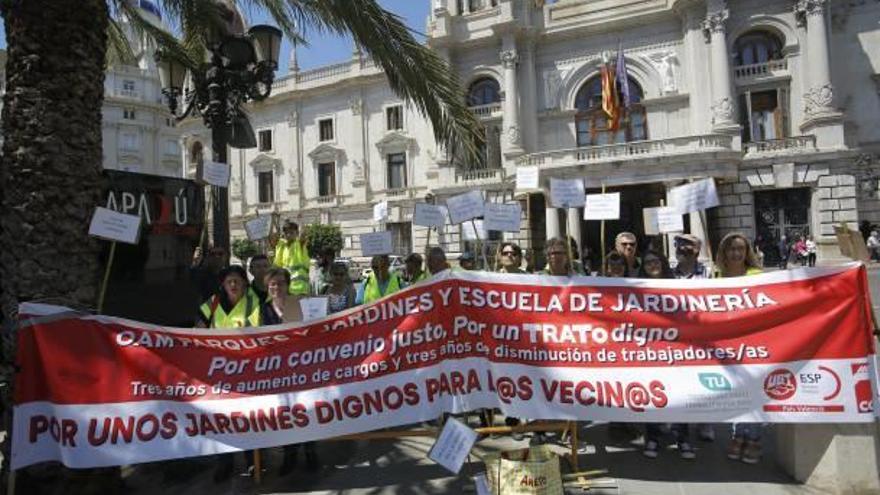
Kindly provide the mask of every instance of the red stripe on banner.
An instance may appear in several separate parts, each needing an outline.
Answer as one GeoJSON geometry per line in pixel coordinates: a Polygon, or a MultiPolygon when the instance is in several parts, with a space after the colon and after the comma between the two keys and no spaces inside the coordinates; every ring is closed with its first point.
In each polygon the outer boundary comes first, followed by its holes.
{"type": "Polygon", "coordinates": [[[829,405],[825,406],[821,405],[785,404],[771,404],[769,405],[764,405],[762,410],[769,412],[802,413],[834,413],[843,412],[845,409],[843,405],[829,405]]]}

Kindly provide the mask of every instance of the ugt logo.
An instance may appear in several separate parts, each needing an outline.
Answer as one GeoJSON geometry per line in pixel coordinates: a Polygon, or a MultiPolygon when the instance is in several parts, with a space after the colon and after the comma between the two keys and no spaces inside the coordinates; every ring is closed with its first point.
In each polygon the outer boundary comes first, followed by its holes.
{"type": "Polygon", "coordinates": [[[699,379],[704,388],[714,392],[725,391],[729,391],[733,388],[730,382],[724,375],[717,373],[699,373],[699,379]]]}
{"type": "Polygon", "coordinates": [[[794,374],[788,370],[783,368],[772,371],[765,379],[764,384],[764,390],[768,397],[775,400],[786,400],[794,396],[797,390],[797,383],[794,374]]]}

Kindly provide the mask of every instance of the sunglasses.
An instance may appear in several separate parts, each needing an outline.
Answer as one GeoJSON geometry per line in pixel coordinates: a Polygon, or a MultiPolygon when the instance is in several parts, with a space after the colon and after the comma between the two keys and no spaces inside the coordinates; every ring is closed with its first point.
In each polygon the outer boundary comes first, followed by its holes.
{"type": "Polygon", "coordinates": [[[633,242],[621,242],[619,243],[623,246],[634,246],[637,244],[633,242]]]}
{"type": "Polygon", "coordinates": [[[514,256],[517,254],[513,251],[502,251],[502,253],[501,254],[505,256],[514,256]]]}

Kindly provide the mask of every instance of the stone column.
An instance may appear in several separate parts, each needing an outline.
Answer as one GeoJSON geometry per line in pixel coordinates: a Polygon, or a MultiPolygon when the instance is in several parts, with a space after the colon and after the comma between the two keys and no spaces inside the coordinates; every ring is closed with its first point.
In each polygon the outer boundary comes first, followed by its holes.
{"type": "Polygon", "coordinates": [[[726,43],[725,23],[729,16],[729,12],[726,7],[720,10],[709,13],[701,25],[710,45],[711,62],[712,100],[712,121],[713,129],[717,131],[732,131],[735,127],[738,131],[738,125],[735,119],[735,103],[731,79],[730,58],[727,52],[726,43]]]}
{"type": "Polygon", "coordinates": [[[826,29],[825,12],[827,0],[798,0],[795,7],[796,16],[800,25],[806,25],[807,35],[806,64],[809,86],[804,96],[805,113],[808,119],[819,114],[834,113],[833,102],[833,88],[831,83],[829,49],[826,29]]]}
{"type": "Polygon", "coordinates": [[[573,238],[576,242],[578,246],[578,249],[582,249],[581,242],[581,218],[582,214],[580,208],[567,208],[567,220],[566,225],[567,235],[573,238]]]}
{"type": "MultiPolygon", "coordinates": [[[[546,207],[545,212],[545,225],[546,239],[549,239],[560,236],[560,229],[558,213],[556,208],[550,207],[546,207]]],[[[549,200],[549,193],[544,195],[548,202],[549,200]]]]}
{"type": "Polygon", "coordinates": [[[519,113],[517,74],[518,56],[515,46],[502,51],[500,56],[504,70],[504,88],[505,96],[503,108],[504,140],[506,144],[505,156],[510,158],[523,154],[519,113]]]}
{"type": "Polygon", "coordinates": [[[524,135],[522,139],[525,151],[533,153],[538,150],[538,118],[537,120],[538,111],[536,82],[537,80],[535,66],[535,46],[533,41],[526,41],[523,53],[523,86],[520,96],[520,101],[523,112],[523,118],[522,127],[524,135]]]}

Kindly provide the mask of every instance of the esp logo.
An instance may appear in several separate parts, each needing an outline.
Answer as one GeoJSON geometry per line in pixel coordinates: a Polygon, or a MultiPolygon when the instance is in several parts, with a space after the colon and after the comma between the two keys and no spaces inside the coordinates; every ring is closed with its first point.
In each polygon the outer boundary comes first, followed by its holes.
{"type": "Polygon", "coordinates": [[[854,381],[854,388],[858,413],[867,413],[869,414],[873,412],[873,395],[867,362],[851,363],[851,365],[854,381]]]}
{"type": "Polygon", "coordinates": [[[717,373],[699,373],[699,379],[704,388],[711,391],[729,391],[733,388],[730,382],[724,375],[717,373]]]}
{"type": "Polygon", "coordinates": [[[795,375],[790,371],[786,369],[777,369],[768,374],[764,382],[764,390],[767,396],[772,399],[781,401],[786,400],[794,396],[797,390],[797,385],[795,375]]]}

